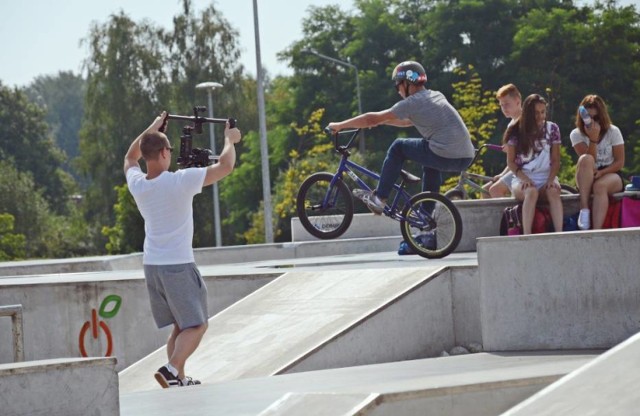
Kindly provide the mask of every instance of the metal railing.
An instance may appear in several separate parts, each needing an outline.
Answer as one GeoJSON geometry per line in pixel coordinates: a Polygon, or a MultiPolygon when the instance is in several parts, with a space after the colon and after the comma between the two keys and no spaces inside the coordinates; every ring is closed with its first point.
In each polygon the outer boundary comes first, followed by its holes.
{"type": "Polygon", "coordinates": [[[21,304],[16,305],[0,306],[0,317],[5,316],[10,316],[12,321],[13,346],[14,358],[14,362],[24,362],[24,349],[23,326],[23,318],[22,313],[23,309],[21,304]]]}

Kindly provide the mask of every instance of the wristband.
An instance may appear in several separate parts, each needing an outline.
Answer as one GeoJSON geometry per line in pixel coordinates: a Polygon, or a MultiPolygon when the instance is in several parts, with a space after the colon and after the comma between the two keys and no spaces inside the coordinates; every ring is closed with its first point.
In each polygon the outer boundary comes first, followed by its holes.
{"type": "Polygon", "coordinates": [[[594,141],[590,140],[590,143],[595,144],[597,145],[598,143],[598,141],[594,141]]]}

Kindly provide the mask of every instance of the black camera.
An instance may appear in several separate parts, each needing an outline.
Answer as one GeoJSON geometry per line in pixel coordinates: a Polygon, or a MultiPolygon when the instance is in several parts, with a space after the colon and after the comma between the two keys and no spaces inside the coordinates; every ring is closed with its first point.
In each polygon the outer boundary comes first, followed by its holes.
{"type": "Polygon", "coordinates": [[[185,116],[168,114],[163,125],[160,129],[163,133],[166,129],[167,120],[182,120],[192,122],[193,124],[184,126],[180,144],[180,153],[177,159],[177,163],[180,168],[205,167],[217,162],[218,158],[210,149],[202,148],[192,148],[193,134],[202,134],[202,123],[224,123],[229,122],[231,128],[235,127],[236,120],[232,118],[226,119],[219,119],[203,117],[199,115],[208,109],[203,106],[197,106],[193,108],[194,116],[185,116]]]}

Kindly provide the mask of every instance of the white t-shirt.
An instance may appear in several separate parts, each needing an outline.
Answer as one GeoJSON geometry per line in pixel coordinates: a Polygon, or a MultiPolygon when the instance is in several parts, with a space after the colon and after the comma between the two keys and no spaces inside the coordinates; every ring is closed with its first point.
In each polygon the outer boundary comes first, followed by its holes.
{"type": "MultiPolygon", "coordinates": [[[[618,145],[625,144],[621,133],[618,127],[617,127],[612,124],[596,147],[596,167],[599,168],[609,166],[614,162],[613,151],[612,147],[618,145]]],[[[583,141],[588,147],[589,143],[589,139],[587,135],[582,134],[580,130],[577,128],[570,133],[570,139],[573,146],[583,141]]]]}
{"type": "Polygon", "coordinates": [[[206,168],[191,168],[171,172],[167,171],[149,181],[139,167],[134,167],[127,170],[126,177],[129,189],[135,200],[139,210],[145,221],[145,234],[143,258],[143,265],[162,265],[192,263],[194,259],[192,244],[194,227],[192,202],[195,195],[201,192],[206,174],[206,168]]]}

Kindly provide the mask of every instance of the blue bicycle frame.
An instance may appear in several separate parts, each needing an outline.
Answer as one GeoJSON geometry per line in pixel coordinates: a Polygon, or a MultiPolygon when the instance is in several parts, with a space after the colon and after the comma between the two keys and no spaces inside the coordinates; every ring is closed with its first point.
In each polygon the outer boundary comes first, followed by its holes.
{"type": "MultiPolygon", "coordinates": [[[[371,191],[373,190],[358,176],[357,172],[365,175],[373,179],[378,183],[380,175],[356,163],[349,160],[350,153],[348,150],[357,134],[358,130],[342,131],[342,133],[355,133],[346,145],[340,147],[337,142],[337,135],[334,135],[334,140],[335,150],[342,155],[339,166],[330,183],[329,190],[323,201],[323,207],[333,206],[337,197],[337,191],[331,196],[331,190],[336,189],[336,182],[343,179],[345,173],[357,184],[359,188],[371,191]]],[[[421,229],[430,229],[434,222],[428,210],[420,209],[426,218],[420,218],[412,216],[409,218],[405,218],[402,213],[404,207],[410,200],[412,196],[401,185],[394,183],[393,188],[396,191],[391,204],[387,204],[384,209],[384,214],[393,219],[400,221],[404,220],[421,229]]]]}

